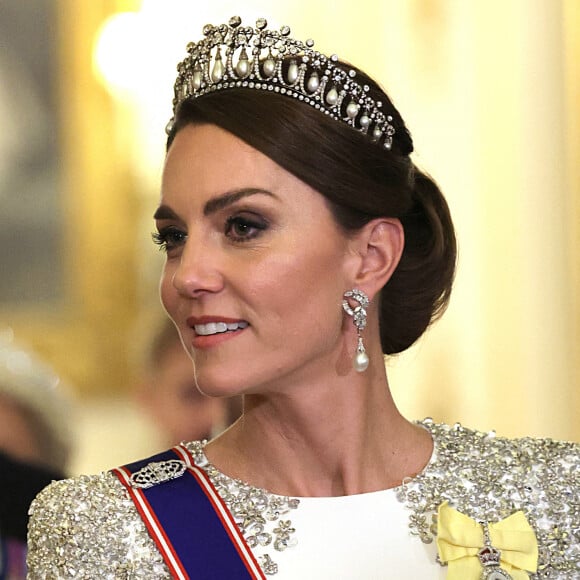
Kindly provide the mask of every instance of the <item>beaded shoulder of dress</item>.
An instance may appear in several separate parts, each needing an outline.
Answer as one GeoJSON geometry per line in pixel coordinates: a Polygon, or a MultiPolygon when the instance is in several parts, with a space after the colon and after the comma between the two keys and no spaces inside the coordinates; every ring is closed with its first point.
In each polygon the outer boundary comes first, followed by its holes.
{"type": "Polygon", "coordinates": [[[100,578],[119,580],[155,578],[166,580],[171,578],[168,569],[140,517],[131,499],[114,474],[107,472],[98,475],[84,476],[54,482],[42,491],[31,504],[28,537],[28,580],[80,579],[85,580],[100,578]]]}
{"type": "Polygon", "coordinates": [[[538,571],[530,578],[570,580],[580,578],[580,445],[575,443],[535,438],[508,439],[496,436],[494,432],[485,433],[469,429],[457,424],[450,426],[427,419],[420,423],[431,432],[435,445],[435,455],[425,470],[396,489],[397,496],[410,510],[409,524],[411,533],[426,543],[433,542],[436,534],[436,515],[438,506],[446,500],[457,510],[478,521],[496,522],[507,517],[518,510],[522,510],[536,533],[539,547],[538,571]]]}

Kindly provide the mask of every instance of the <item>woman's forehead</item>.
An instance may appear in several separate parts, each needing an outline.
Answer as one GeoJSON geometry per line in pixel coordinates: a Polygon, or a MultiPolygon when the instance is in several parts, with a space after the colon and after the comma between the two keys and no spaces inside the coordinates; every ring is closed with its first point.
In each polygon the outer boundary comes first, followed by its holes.
{"type": "Polygon", "coordinates": [[[243,198],[250,194],[262,193],[282,202],[290,191],[298,198],[300,193],[308,192],[322,198],[319,193],[265,155],[231,133],[214,125],[187,125],[179,131],[169,149],[166,160],[162,183],[162,199],[172,197],[176,192],[185,191],[206,198],[218,198],[223,196],[243,198]]]}
{"type": "Polygon", "coordinates": [[[284,171],[275,162],[231,133],[215,125],[205,124],[201,125],[187,125],[178,132],[167,153],[164,171],[164,176],[168,175],[174,177],[175,173],[195,173],[199,179],[223,181],[230,179],[246,176],[250,178],[257,173],[261,175],[268,172],[284,171]]]}

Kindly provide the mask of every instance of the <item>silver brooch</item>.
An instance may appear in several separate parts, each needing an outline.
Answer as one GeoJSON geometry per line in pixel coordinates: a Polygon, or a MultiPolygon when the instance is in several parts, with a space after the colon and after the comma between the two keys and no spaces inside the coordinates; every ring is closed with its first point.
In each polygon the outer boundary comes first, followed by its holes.
{"type": "Polygon", "coordinates": [[[144,489],[181,477],[185,473],[187,466],[183,461],[175,459],[176,460],[170,460],[158,462],[152,462],[131,475],[129,482],[132,487],[144,489]]]}

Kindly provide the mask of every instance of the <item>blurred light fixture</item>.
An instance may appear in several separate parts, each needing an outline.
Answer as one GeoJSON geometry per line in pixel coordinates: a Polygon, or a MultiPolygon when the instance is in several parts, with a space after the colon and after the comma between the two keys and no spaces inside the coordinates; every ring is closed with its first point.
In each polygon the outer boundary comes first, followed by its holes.
{"type": "Polygon", "coordinates": [[[125,121],[128,126],[122,129],[134,135],[135,150],[133,154],[136,171],[150,181],[157,182],[164,153],[165,127],[172,114],[173,85],[175,80],[177,63],[185,57],[187,43],[200,36],[202,27],[209,22],[218,23],[227,22],[232,15],[239,14],[247,24],[253,24],[257,17],[270,14],[269,23],[274,26],[282,19],[283,5],[272,7],[270,0],[247,0],[243,8],[233,5],[231,1],[214,0],[210,3],[187,0],[143,0],[139,11],[116,13],[103,22],[94,41],[93,58],[93,70],[97,78],[111,95],[124,107],[120,122],[125,121]]]}
{"type": "Polygon", "coordinates": [[[121,96],[136,91],[141,67],[139,61],[134,62],[132,56],[132,47],[138,46],[139,26],[139,14],[134,12],[122,12],[109,17],[102,25],[97,35],[93,53],[93,68],[97,77],[108,90],[115,96],[121,96]]]}

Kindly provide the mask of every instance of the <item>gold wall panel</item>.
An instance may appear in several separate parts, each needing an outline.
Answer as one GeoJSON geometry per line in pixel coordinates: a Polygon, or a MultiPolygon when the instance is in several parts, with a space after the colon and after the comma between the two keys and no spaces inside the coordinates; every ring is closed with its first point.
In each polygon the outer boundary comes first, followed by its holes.
{"type": "Polygon", "coordinates": [[[4,308],[0,313],[3,323],[12,327],[17,341],[34,349],[82,395],[112,392],[129,383],[131,377],[127,355],[127,337],[136,315],[136,268],[135,235],[139,210],[134,181],[128,159],[122,150],[122,133],[116,124],[114,103],[95,79],[92,68],[93,43],[98,29],[107,16],[121,9],[131,8],[135,3],[105,1],[77,2],[73,0],[59,0],[57,13],[59,84],[62,166],[62,210],[64,218],[62,257],[64,264],[64,295],[60,305],[4,308]]]}

